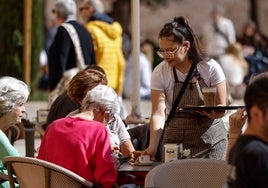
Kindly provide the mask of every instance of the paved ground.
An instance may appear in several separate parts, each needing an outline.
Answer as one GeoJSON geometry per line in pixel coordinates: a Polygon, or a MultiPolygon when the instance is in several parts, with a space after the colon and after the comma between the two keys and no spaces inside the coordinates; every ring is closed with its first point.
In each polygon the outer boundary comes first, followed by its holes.
{"type": "MultiPolygon", "coordinates": [[[[30,101],[32,102],[27,102],[26,106],[26,110],[28,115],[28,119],[33,122],[36,120],[36,116],[38,108],[39,109],[46,109],[47,107],[47,103],[45,102],[37,102],[39,101],[34,102],[30,101]]],[[[140,101],[140,109],[142,117],[146,118],[149,117],[150,117],[151,111],[151,102],[149,101],[140,101]]],[[[25,151],[25,140],[23,139],[19,140],[17,140],[14,145],[23,156],[25,156],[26,152],[25,151]]],[[[124,101],[124,105],[126,110],[126,114],[129,114],[131,111],[131,107],[132,105],[130,101],[124,101]]],[[[40,137],[38,133],[36,133],[35,136],[35,141],[34,146],[35,144],[35,148],[37,151],[39,144],[40,146],[40,137]]],[[[224,123],[225,121],[227,128],[228,126],[228,119],[229,115],[234,111],[229,111],[224,118],[224,123]]],[[[240,99],[240,101],[234,101],[234,104],[239,105],[243,105],[243,103],[240,99]]]]}

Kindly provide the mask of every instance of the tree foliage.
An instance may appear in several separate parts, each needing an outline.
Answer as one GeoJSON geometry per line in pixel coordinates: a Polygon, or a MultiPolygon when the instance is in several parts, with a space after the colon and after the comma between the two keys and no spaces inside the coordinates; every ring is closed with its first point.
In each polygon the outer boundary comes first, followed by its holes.
{"type": "MultiPolygon", "coordinates": [[[[0,75],[6,75],[13,76],[20,79],[23,79],[23,66],[22,57],[24,41],[23,38],[23,1],[11,0],[8,1],[4,0],[0,0],[0,15],[1,13],[0,26],[1,30],[0,35],[0,39],[1,43],[0,48],[0,75]]],[[[31,69],[31,80],[34,81],[37,77],[39,66],[39,54],[43,44],[43,37],[42,30],[43,32],[42,19],[42,0],[32,0],[32,36],[31,34],[32,42],[32,46],[31,69]]]]}
{"type": "Polygon", "coordinates": [[[1,43],[0,48],[0,75],[7,75],[14,76],[20,78],[22,77],[22,61],[21,59],[22,55],[23,37],[22,28],[22,24],[23,10],[22,12],[23,5],[23,1],[19,1],[11,0],[9,1],[1,0],[0,12],[1,12],[0,26],[1,30],[0,35],[0,39],[1,43]]]}

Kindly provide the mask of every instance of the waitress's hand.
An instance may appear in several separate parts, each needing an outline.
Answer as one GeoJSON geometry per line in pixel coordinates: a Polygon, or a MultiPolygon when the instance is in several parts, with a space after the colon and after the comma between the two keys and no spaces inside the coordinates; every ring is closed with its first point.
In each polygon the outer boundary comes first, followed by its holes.
{"type": "Polygon", "coordinates": [[[157,151],[157,147],[150,145],[149,146],[142,154],[146,155],[150,155],[150,160],[152,161],[156,161],[155,156],[155,155],[157,151]]]}
{"type": "Polygon", "coordinates": [[[199,111],[198,113],[206,116],[210,118],[211,119],[215,119],[222,118],[225,114],[226,111],[224,110],[218,110],[214,111],[216,110],[208,111],[202,110],[204,111],[199,111]]]}

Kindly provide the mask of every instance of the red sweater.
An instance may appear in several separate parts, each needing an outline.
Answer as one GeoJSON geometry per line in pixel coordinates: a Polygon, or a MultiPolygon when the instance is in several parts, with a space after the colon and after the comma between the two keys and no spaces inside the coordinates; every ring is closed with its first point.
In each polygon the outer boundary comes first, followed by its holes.
{"type": "Polygon", "coordinates": [[[103,187],[111,187],[116,182],[117,174],[111,155],[109,135],[106,127],[101,123],[94,121],[90,121],[79,118],[66,117],[55,121],[49,125],[42,140],[37,158],[45,160],[56,164],[66,168],[83,177],[89,181],[102,186],[103,187]]]}

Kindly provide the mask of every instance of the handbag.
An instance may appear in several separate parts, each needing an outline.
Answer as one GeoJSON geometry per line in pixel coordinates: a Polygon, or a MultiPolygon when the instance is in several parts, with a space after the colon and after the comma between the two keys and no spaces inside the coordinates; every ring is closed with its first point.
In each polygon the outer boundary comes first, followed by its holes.
{"type": "Polygon", "coordinates": [[[64,71],[63,75],[59,82],[56,86],[54,90],[49,94],[48,99],[48,108],[50,108],[52,104],[56,99],[56,98],[67,90],[69,83],[74,76],[75,76],[78,71],[82,70],[86,67],[83,55],[82,56],[82,51],[79,38],[77,33],[75,29],[71,24],[67,23],[63,23],[62,25],[67,31],[74,45],[75,50],[76,54],[76,64],[77,66],[75,67],[64,71]]]}
{"type": "Polygon", "coordinates": [[[163,142],[163,137],[165,130],[169,125],[170,122],[175,114],[177,108],[183,96],[193,74],[197,64],[196,63],[192,63],[191,67],[182,86],[182,87],[177,96],[174,102],[166,120],[164,126],[159,143],[158,148],[158,150],[156,154],[156,159],[159,161],[163,161],[161,160],[162,156],[162,152],[163,146],[162,140],[163,142]]]}

